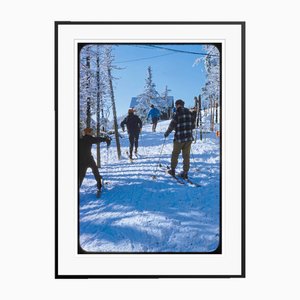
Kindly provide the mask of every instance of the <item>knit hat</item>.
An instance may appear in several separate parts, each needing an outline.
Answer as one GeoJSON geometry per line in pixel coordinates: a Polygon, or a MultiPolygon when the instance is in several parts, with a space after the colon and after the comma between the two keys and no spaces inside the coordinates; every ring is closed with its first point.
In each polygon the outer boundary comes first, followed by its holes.
{"type": "Polygon", "coordinates": [[[176,99],[175,105],[179,105],[184,106],[184,101],[180,99],[178,99],[177,101],[176,99]]]}
{"type": "Polygon", "coordinates": [[[93,130],[94,129],[88,127],[83,130],[84,134],[91,134],[93,130]]]}

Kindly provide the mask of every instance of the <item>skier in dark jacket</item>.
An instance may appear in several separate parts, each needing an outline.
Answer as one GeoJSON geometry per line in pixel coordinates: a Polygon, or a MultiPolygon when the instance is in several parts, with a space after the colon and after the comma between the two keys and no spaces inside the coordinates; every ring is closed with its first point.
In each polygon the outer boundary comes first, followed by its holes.
{"type": "Polygon", "coordinates": [[[156,108],[155,108],[153,104],[150,106],[151,108],[148,114],[147,118],[148,120],[150,116],[152,120],[152,131],[154,132],[156,131],[156,127],[160,116],[160,111],[156,108]]]}
{"type": "Polygon", "coordinates": [[[133,146],[134,148],[135,146],[135,152],[137,155],[138,147],[138,143],[139,135],[142,129],[142,122],[140,118],[136,115],[134,115],[134,111],[132,108],[128,110],[128,116],[122,121],[120,125],[121,125],[123,132],[125,129],[125,125],[126,125],[129,136],[130,147],[129,150],[129,158],[132,159],[133,146]]]}
{"type": "Polygon", "coordinates": [[[94,137],[92,136],[93,132],[93,129],[89,128],[85,128],[84,131],[84,135],[83,137],[79,139],[79,187],[80,187],[86,174],[87,168],[91,168],[95,178],[97,182],[97,188],[100,190],[102,186],[101,181],[101,177],[99,173],[98,168],[95,162],[91,152],[92,146],[94,144],[102,142],[106,142],[108,147],[110,145],[111,141],[111,140],[108,136],[106,137],[94,137]]]}
{"type": "Polygon", "coordinates": [[[175,131],[173,145],[173,150],[171,160],[171,168],[168,172],[170,175],[175,176],[175,170],[178,163],[178,158],[182,150],[183,162],[183,171],[179,174],[184,178],[188,178],[188,173],[190,166],[190,151],[193,138],[192,132],[193,126],[194,121],[191,113],[188,109],[184,107],[184,100],[178,99],[175,103],[176,108],[176,112],[173,116],[169,126],[167,130],[164,135],[165,139],[174,129],[175,131]]]}

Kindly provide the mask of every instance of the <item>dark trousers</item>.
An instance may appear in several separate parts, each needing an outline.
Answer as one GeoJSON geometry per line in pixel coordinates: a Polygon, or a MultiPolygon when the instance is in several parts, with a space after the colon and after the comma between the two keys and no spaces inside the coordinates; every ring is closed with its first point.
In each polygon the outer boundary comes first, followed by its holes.
{"type": "Polygon", "coordinates": [[[133,147],[135,147],[136,152],[138,148],[138,146],[139,132],[132,132],[134,133],[129,133],[130,150],[130,155],[132,155],[133,147]]]}
{"type": "Polygon", "coordinates": [[[156,131],[156,127],[158,122],[158,118],[157,117],[153,117],[152,120],[152,125],[153,123],[152,127],[152,131],[155,132],[156,131]]]}
{"type": "Polygon", "coordinates": [[[92,156],[88,158],[79,162],[79,187],[80,187],[86,174],[87,168],[91,168],[94,176],[97,182],[97,186],[100,190],[101,186],[101,177],[99,173],[98,168],[92,156]]]}

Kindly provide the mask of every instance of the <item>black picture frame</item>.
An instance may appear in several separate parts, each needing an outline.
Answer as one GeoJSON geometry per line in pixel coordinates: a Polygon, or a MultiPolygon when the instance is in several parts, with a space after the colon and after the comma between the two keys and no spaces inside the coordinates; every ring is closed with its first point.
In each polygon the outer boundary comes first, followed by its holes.
{"type": "Polygon", "coordinates": [[[54,98],[55,108],[55,279],[72,279],[101,278],[246,278],[246,272],[245,257],[246,255],[246,239],[245,232],[246,228],[245,194],[246,190],[245,177],[245,135],[246,131],[245,124],[245,98],[246,93],[245,64],[246,22],[112,22],[94,22],[56,21],[54,25],[55,37],[55,61],[54,65],[55,73],[55,85],[54,89],[55,100],[54,98]],[[239,274],[179,274],[164,274],[101,274],[97,275],[93,274],[66,274],[59,272],[59,265],[60,261],[59,252],[59,170],[59,100],[59,80],[60,76],[59,71],[59,28],[62,26],[73,26],[76,25],[84,26],[95,25],[123,25],[121,26],[132,25],[136,26],[143,25],[156,25],[160,26],[169,25],[180,25],[178,26],[192,25],[215,26],[213,25],[230,26],[236,26],[240,28],[240,32],[241,42],[240,47],[241,63],[241,93],[240,97],[241,101],[241,142],[240,146],[241,156],[241,169],[240,173],[241,179],[241,195],[240,199],[241,209],[240,215],[241,219],[241,238],[240,257],[241,257],[239,274]]]}

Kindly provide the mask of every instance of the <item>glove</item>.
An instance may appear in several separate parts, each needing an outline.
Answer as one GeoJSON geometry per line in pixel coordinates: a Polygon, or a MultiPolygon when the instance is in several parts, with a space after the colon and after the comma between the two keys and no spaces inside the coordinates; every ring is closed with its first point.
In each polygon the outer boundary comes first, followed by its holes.
{"type": "Polygon", "coordinates": [[[109,137],[107,137],[106,140],[107,147],[109,147],[111,143],[111,138],[109,137]]]}

